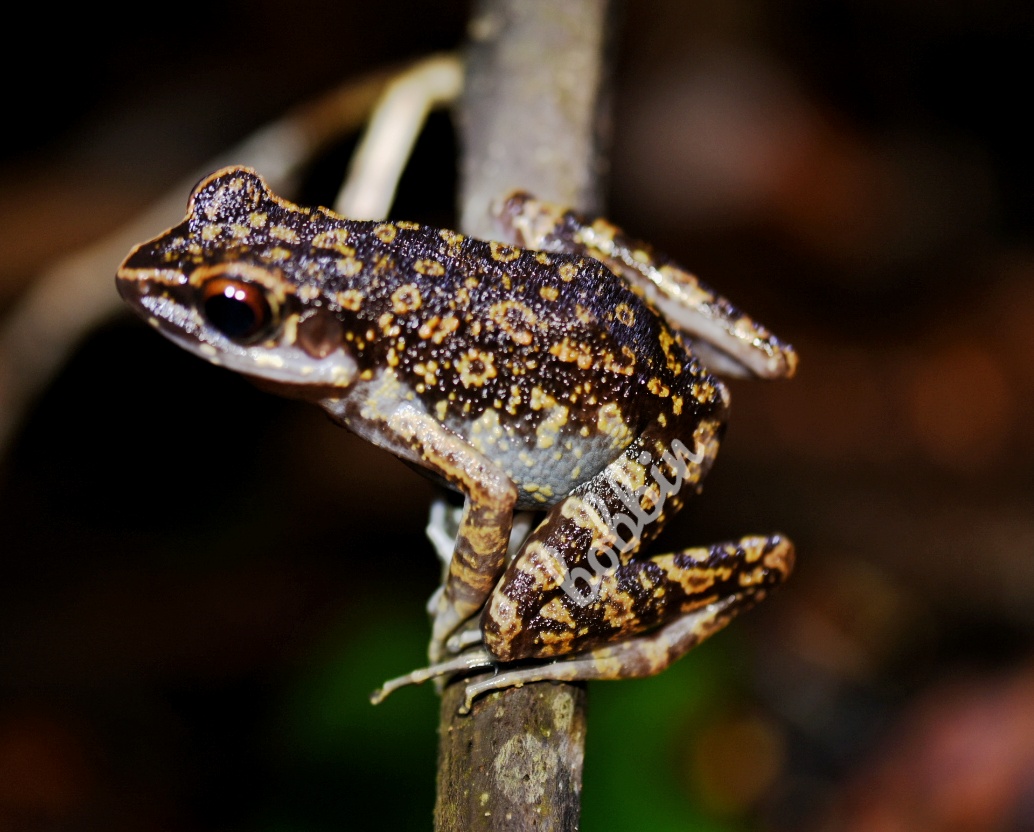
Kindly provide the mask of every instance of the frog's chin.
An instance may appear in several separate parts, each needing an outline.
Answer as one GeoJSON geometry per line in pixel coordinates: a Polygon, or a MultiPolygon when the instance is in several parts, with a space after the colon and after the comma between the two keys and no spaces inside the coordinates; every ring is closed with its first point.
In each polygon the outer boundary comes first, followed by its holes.
{"type": "Polygon", "coordinates": [[[163,329],[163,334],[183,348],[214,365],[223,367],[246,376],[259,386],[290,397],[320,399],[350,387],[357,376],[358,368],[355,359],[341,348],[321,358],[314,358],[299,347],[270,343],[260,343],[253,345],[241,345],[221,336],[202,338],[180,331],[163,329]]]}

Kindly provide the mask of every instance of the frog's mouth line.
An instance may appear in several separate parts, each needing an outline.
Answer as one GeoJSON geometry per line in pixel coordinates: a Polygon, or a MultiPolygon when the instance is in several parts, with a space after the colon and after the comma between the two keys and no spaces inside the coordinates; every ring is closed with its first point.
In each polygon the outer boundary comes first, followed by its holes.
{"type": "Polygon", "coordinates": [[[192,289],[186,285],[163,280],[159,282],[152,273],[143,273],[132,270],[122,270],[117,274],[116,285],[120,295],[137,313],[164,334],[173,339],[182,334],[195,339],[193,343],[188,341],[182,345],[195,350],[196,342],[200,337],[199,327],[192,310],[192,289]]]}

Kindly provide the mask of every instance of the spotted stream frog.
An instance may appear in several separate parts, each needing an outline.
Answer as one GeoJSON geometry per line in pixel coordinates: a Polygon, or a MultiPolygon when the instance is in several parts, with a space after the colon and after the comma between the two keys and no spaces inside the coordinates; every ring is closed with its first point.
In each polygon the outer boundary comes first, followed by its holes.
{"type": "Polygon", "coordinates": [[[496,667],[494,677],[467,685],[466,708],[483,691],[540,680],[610,679],[647,676],[660,671],[783,581],[793,566],[793,545],[781,535],[759,536],[646,557],[640,552],[699,486],[715,458],[729,406],[728,390],[715,375],[789,378],[797,365],[794,350],[684,270],[602,220],[590,220],[518,193],[497,206],[500,234],[514,244],[484,241],[410,222],[351,221],[322,208],[299,207],[272,194],[255,171],[229,167],[207,177],[193,191],[184,222],[132,250],[117,274],[122,297],[158,331],[189,351],[284,394],[315,401],[337,422],[457,491],[465,498],[452,558],[435,605],[429,666],[387,683],[374,699],[399,686],[465,670],[496,667]],[[541,511],[530,534],[507,556],[515,510],[541,511]]]}

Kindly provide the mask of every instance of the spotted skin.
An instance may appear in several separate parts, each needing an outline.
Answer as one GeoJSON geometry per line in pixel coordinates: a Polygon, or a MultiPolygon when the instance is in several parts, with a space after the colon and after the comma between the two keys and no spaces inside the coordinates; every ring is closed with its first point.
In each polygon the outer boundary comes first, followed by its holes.
{"type": "MultiPolygon", "coordinates": [[[[118,272],[118,288],[130,305],[168,338],[213,363],[240,372],[281,394],[312,399],[341,424],[465,495],[465,509],[432,632],[432,660],[446,662],[480,609],[485,661],[543,660],[540,673],[577,657],[583,670],[597,653],[612,667],[614,645],[638,645],[658,656],[657,640],[680,620],[693,616],[696,640],[787,576],[793,552],[781,538],[643,559],[640,552],[703,479],[714,458],[727,416],[728,391],[695,355],[692,345],[735,368],[761,368],[755,375],[791,375],[796,361],[791,349],[691,277],[613,229],[516,194],[501,207],[500,218],[523,248],[408,222],[353,222],[322,208],[300,207],[273,195],[254,171],[228,167],[197,185],[182,223],[132,251],[118,272]],[[515,509],[545,510],[545,517],[508,567],[505,556],[515,509]],[[627,524],[624,538],[607,525],[623,513],[649,521],[627,524]],[[691,314],[672,321],[657,308],[677,301],[691,314]],[[609,571],[598,568],[606,545],[622,548],[609,571]],[[752,557],[766,547],[787,551],[782,559],[752,557]],[[679,280],[654,280],[662,272],[679,280]]],[[[639,675],[646,658],[623,646],[625,668],[611,675],[639,675]]]]}

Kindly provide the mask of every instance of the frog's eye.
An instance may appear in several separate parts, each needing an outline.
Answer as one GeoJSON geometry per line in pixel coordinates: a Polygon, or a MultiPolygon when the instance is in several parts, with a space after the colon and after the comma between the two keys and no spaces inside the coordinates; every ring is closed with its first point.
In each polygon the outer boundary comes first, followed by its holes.
{"type": "Polygon", "coordinates": [[[201,308],[204,316],[210,324],[231,340],[242,343],[253,342],[271,334],[276,327],[278,322],[274,304],[265,289],[257,284],[237,279],[219,277],[208,280],[201,286],[201,308]]]}

